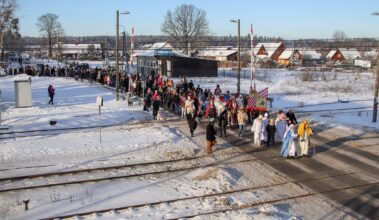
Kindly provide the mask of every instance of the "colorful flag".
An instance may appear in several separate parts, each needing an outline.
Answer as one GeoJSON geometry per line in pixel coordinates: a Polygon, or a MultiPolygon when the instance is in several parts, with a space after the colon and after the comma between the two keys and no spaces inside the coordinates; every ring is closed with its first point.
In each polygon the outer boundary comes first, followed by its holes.
{"type": "Polygon", "coordinates": [[[256,106],[256,101],[254,97],[250,97],[248,100],[247,106],[250,108],[252,108],[256,106]]]}
{"type": "Polygon", "coordinates": [[[268,87],[266,87],[266,88],[258,92],[259,95],[263,98],[268,98],[268,87]]]}

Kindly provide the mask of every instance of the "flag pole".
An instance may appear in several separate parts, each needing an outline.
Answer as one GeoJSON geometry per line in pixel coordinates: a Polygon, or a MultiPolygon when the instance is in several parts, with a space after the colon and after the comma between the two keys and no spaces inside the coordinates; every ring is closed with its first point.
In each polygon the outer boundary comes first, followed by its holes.
{"type": "Polygon", "coordinates": [[[251,74],[250,89],[254,89],[252,90],[256,91],[255,72],[255,66],[254,49],[254,39],[253,24],[251,24],[251,31],[250,35],[251,39],[251,74]],[[254,87],[252,87],[252,83],[254,80],[254,87]]]}

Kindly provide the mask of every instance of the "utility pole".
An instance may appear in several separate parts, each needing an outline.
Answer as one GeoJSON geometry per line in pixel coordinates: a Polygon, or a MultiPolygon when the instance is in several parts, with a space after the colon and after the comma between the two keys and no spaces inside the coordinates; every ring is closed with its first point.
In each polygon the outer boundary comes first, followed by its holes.
{"type": "Polygon", "coordinates": [[[378,49],[377,55],[376,72],[375,83],[374,92],[374,96],[373,113],[373,123],[376,123],[377,121],[378,102],[378,98],[379,82],[379,51],[378,49]]]}
{"type": "Polygon", "coordinates": [[[238,27],[238,41],[237,45],[238,49],[237,64],[238,62],[237,71],[237,93],[240,93],[240,72],[241,68],[240,61],[240,19],[234,20],[235,19],[231,20],[230,21],[230,22],[237,23],[238,27]]]}
{"type": "MultiPolygon", "coordinates": [[[[378,98],[379,82],[379,49],[377,52],[376,73],[375,82],[374,92],[374,96],[373,113],[373,123],[376,123],[377,121],[378,102],[378,98]]],[[[374,12],[370,14],[374,16],[379,16],[379,12],[374,12]]]]}
{"type": "Polygon", "coordinates": [[[116,14],[116,99],[118,102],[119,98],[119,12],[117,9],[116,14]]]}
{"type": "Polygon", "coordinates": [[[237,93],[240,93],[240,72],[241,68],[240,59],[240,47],[241,49],[240,40],[240,19],[238,19],[238,55],[237,60],[238,64],[237,75],[237,93]]]}

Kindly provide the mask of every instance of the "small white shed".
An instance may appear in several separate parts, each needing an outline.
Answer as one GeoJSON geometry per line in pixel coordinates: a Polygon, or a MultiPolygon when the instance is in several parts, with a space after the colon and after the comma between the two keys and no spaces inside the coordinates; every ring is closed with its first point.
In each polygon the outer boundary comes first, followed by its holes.
{"type": "Polygon", "coordinates": [[[14,81],[15,95],[15,107],[19,108],[26,107],[32,107],[32,94],[31,79],[25,79],[21,80],[16,80],[14,81]]]}

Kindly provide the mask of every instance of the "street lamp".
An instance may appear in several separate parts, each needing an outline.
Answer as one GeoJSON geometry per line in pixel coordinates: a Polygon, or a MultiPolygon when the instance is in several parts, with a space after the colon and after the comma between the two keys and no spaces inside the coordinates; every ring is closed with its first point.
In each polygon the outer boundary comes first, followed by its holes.
{"type": "MultiPolygon", "coordinates": [[[[377,52],[376,75],[374,91],[374,96],[373,113],[373,123],[377,122],[377,118],[378,102],[378,98],[379,80],[379,49],[377,52]]],[[[379,12],[374,12],[370,15],[376,16],[379,16],[379,12]]]]}
{"type": "Polygon", "coordinates": [[[238,53],[237,60],[238,64],[237,73],[237,93],[240,93],[240,71],[241,67],[240,62],[240,19],[235,20],[233,19],[231,20],[230,21],[230,22],[237,23],[238,27],[238,53]]]}
{"type": "Polygon", "coordinates": [[[119,98],[119,87],[120,81],[119,64],[119,25],[119,15],[127,15],[131,13],[127,11],[126,12],[122,12],[120,13],[117,9],[116,14],[116,99],[118,102],[119,98]]]}

